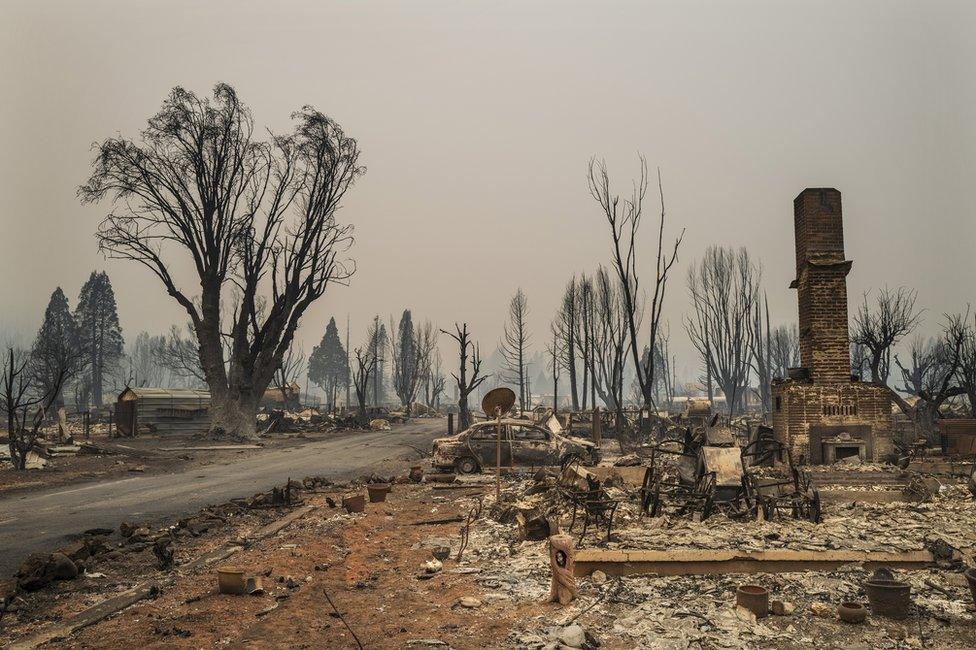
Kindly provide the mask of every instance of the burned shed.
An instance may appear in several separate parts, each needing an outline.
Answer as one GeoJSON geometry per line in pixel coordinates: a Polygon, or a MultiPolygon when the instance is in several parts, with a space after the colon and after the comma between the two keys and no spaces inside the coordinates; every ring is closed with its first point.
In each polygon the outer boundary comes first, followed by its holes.
{"type": "Polygon", "coordinates": [[[794,201],[796,256],[796,278],[790,286],[798,291],[800,353],[801,368],[791,369],[789,379],[775,380],[772,384],[774,437],[790,449],[794,457],[812,464],[828,464],[854,455],[866,462],[875,462],[893,453],[891,399],[887,387],[860,381],[851,375],[846,278],[853,262],[845,259],[841,199],[841,192],[830,188],[804,189],[794,201]]]}
{"type": "Polygon", "coordinates": [[[127,388],[120,393],[116,407],[116,418],[119,434],[131,436],[142,430],[163,433],[193,433],[206,431],[210,424],[209,412],[210,402],[210,393],[202,390],[175,388],[146,388],[127,388]]]}

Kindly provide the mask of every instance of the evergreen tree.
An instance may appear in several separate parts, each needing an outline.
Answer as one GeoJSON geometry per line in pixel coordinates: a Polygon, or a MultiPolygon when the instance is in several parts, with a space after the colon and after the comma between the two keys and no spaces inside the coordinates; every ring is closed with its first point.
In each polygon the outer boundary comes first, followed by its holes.
{"type": "Polygon", "coordinates": [[[308,365],[308,379],[325,391],[330,408],[334,408],[337,389],[348,381],[349,366],[347,353],[340,339],[335,320],[331,317],[319,346],[315,346],[309,358],[308,365]]]}
{"type": "MultiPolygon", "coordinates": [[[[397,328],[397,336],[392,347],[392,379],[393,387],[407,413],[409,413],[410,404],[416,391],[416,383],[418,379],[420,360],[417,353],[418,347],[413,325],[411,311],[408,309],[403,312],[397,328]]],[[[394,325],[391,318],[391,331],[394,325]]]]}
{"type": "Polygon", "coordinates": [[[95,406],[102,407],[104,377],[107,369],[117,362],[122,355],[124,342],[118,316],[114,292],[106,272],[93,272],[81,290],[75,316],[81,348],[85,353],[92,400],[95,406]]]}
{"type": "Polygon", "coordinates": [[[79,345],[78,329],[70,310],[68,301],[60,286],[53,293],[49,301],[42,324],[35,338],[31,353],[30,370],[32,379],[44,394],[56,392],[56,397],[51,403],[55,408],[63,406],[63,386],[76,376],[84,366],[84,358],[79,345]]]}

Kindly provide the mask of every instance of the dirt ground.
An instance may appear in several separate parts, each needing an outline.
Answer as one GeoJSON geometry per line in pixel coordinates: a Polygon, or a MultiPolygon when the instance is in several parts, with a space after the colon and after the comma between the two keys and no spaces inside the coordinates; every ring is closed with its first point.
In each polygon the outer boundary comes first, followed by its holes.
{"type": "MultiPolygon", "coordinates": [[[[229,596],[216,594],[216,575],[212,567],[177,578],[175,584],[163,587],[161,595],[58,644],[63,648],[127,648],[135,637],[148,647],[206,647],[357,648],[355,640],[326,598],[327,593],[351,629],[366,648],[402,648],[421,639],[437,639],[456,648],[503,647],[516,615],[507,605],[486,599],[476,610],[459,606],[461,597],[486,598],[471,574],[453,572],[457,565],[452,558],[444,562],[444,569],[425,580],[418,579],[431,555],[423,542],[441,537],[456,548],[460,523],[411,525],[419,520],[451,517],[459,512],[452,498],[425,486],[396,484],[384,504],[367,504],[366,514],[352,515],[328,506],[325,494],[316,494],[308,501],[318,508],[274,538],[259,543],[225,561],[263,578],[266,594],[258,596],[229,596]]],[[[88,599],[74,589],[82,581],[57,583],[43,606],[39,602],[30,610],[35,613],[53,605],[49,620],[67,615],[88,599]]],[[[219,537],[179,550],[183,559],[218,546],[219,537]]],[[[30,624],[6,629],[11,638],[38,627],[30,624]]],[[[553,606],[540,604],[518,614],[542,613],[553,606]]],[[[148,572],[143,578],[164,581],[162,572],[148,572]]],[[[138,572],[115,568],[132,582],[138,572]]],[[[341,500],[342,490],[327,495],[341,500]]]]}

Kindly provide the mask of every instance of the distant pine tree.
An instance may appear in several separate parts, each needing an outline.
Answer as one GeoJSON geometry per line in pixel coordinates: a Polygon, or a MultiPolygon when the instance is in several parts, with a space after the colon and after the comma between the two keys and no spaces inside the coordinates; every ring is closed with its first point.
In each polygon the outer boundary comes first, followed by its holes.
{"type": "Polygon", "coordinates": [[[122,357],[124,342],[122,332],[119,322],[115,297],[109,278],[105,272],[93,272],[81,289],[75,316],[81,349],[85,352],[85,362],[89,377],[92,400],[95,406],[102,407],[103,387],[106,369],[110,368],[122,357]]]}
{"type": "Polygon", "coordinates": [[[326,392],[328,404],[331,409],[335,406],[335,396],[339,386],[346,384],[349,370],[347,353],[341,341],[334,318],[331,318],[319,345],[315,346],[309,358],[308,365],[308,378],[326,392]]]}
{"type": "Polygon", "coordinates": [[[58,395],[52,404],[56,407],[63,406],[63,386],[77,375],[83,367],[83,356],[80,351],[78,331],[75,321],[71,313],[68,300],[59,286],[52,294],[46,309],[44,319],[35,339],[31,352],[30,372],[33,380],[45,394],[55,391],[58,395]]]}

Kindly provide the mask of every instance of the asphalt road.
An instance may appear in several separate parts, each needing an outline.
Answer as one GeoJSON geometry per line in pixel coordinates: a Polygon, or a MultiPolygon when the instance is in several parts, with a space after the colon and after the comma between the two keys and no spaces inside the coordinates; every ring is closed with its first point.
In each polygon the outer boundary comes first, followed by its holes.
{"type": "Polygon", "coordinates": [[[116,528],[121,521],[157,522],[195,512],[208,505],[224,502],[232,498],[248,496],[282,484],[290,477],[299,480],[305,476],[320,475],[335,480],[347,480],[371,471],[388,472],[406,458],[417,458],[416,452],[409,446],[427,450],[434,438],[446,435],[446,419],[430,419],[395,426],[391,431],[354,433],[331,440],[314,442],[290,448],[269,450],[237,461],[192,468],[177,473],[143,476],[57,488],[0,498],[0,578],[12,574],[28,553],[52,551],[82,531],[95,527],[116,528]]]}

